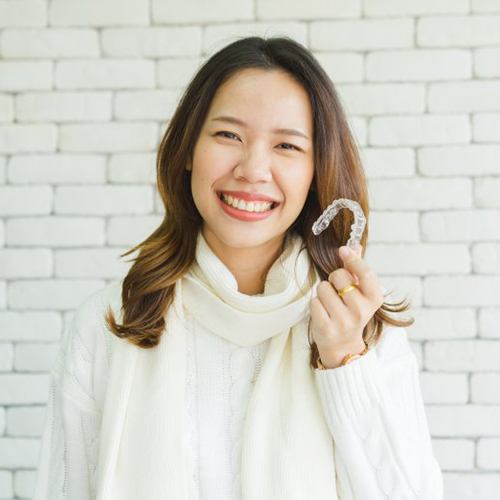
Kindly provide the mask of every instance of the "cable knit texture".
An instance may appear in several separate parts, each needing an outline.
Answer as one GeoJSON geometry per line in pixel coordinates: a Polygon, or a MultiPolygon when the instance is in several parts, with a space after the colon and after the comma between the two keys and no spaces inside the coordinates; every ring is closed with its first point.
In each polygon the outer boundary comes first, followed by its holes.
{"type": "MultiPolygon", "coordinates": [[[[417,363],[404,328],[386,326],[379,343],[364,356],[336,369],[313,370],[317,391],[334,448],[337,492],[339,500],[442,500],[442,474],[433,453],[421,393],[417,363]]],[[[109,292],[119,290],[119,281],[90,296],[77,310],[61,341],[61,348],[52,372],[45,424],[42,438],[34,500],[90,500],[95,498],[95,474],[98,457],[102,411],[112,351],[116,339],[95,320],[103,313],[109,292]]],[[[234,344],[210,331],[193,317],[186,314],[186,338],[187,358],[185,410],[191,467],[190,476],[195,487],[192,493],[192,500],[239,500],[241,496],[240,474],[241,436],[247,405],[270,340],[246,347],[234,344]]]]}

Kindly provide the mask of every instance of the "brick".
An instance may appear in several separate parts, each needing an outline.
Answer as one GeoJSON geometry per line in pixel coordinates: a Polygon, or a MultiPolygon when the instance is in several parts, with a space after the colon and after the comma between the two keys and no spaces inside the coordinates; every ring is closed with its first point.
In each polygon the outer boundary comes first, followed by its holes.
{"type": "Polygon", "coordinates": [[[417,275],[438,274],[461,274],[469,272],[471,267],[468,249],[466,245],[425,244],[417,243],[413,244],[406,243],[402,244],[371,244],[367,249],[366,256],[368,260],[368,253],[370,261],[377,271],[386,275],[395,274],[417,275]]]}
{"type": "Polygon", "coordinates": [[[370,178],[410,177],[416,174],[415,157],[415,151],[411,148],[374,148],[368,147],[360,149],[360,154],[365,172],[366,176],[370,178]]]}
{"type": "Polygon", "coordinates": [[[425,404],[432,403],[444,404],[447,403],[467,403],[469,394],[468,382],[466,374],[456,374],[427,372],[422,372],[420,375],[423,397],[425,404]]]}
{"type": "Polygon", "coordinates": [[[39,437],[42,435],[45,416],[45,408],[41,406],[20,406],[18,407],[11,407],[7,409],[7,431],[9,436],[22,437],[39,437]]]}
{"type": "Polygon", "coordinates": [[[17,497],[22,498],[31,498],[34,491],[36,478],[36,469],[27,470],[20,469],[15,472],[14,477],[14,490],[17,497]]]}
{"type": "Polygon", "coordinates": [[[482,405],[429,405],[426,408],[431,434],[435,437],[453,437],[486,436],[496,436],[500,435],[500,430],[498,423],[500,416],[500,406],[482,405]]]}
{"type": "Polygon", "coordinates": [[[105,155],[81,154],[75,155],[62,153],[58,154],[18,155],[12,156],[9,162],[7,172],[9,183],[14,184],[63,184],[67,183],[74,184],[101,184],[106,182],[106,159],[105,155]]]}
{"type": "Polygon", "coordinates": [[[474,459],[475,455],[474,442],[468,439],[433,439],[432,444],[435,455],[441,467],[442,471],[472,470],[474,467],[474,459]]]}
{"type": "Polygon", "coordinates": [[[155,79],[154,68],[154,61],[150,60],[126,59],[115,60],[111,59],[100,59],[98,60],[64,60],[56,62],[55,71],[55,88],[60,89],[115,89],[138,88],[150,88],[154,86],[155,79]]]}
{"type": "Polygon", "coordinates": [[[13,469],[18,468],[37,467],[38,445],[37,440],[33,439],[25,439],[6,437],[0,437],[0,467],[13,469]]]}
{"type": "Polygon", "coordinates": [[[0,311],[0,341],[13,341],[17,342],[34,341],[54,341],[60,339],[63,325],[60,314],[51,311],[35,312],[0,311]]]}
{"type": "Polygon", "coordinates": [[[321,0],[311,0],[307,3],[297,2],[287,2],[284,0],[257,0],[256,5],[256,14],[258,19],[305,19],[303,20],[322,18],[346,18],[359,17],[362,11],[361,0],[333,0],[327,3],[321,0]]]}
{"type": "Polygon", "coordinates": [[[93,26],[97,27],[114,26],[131,26],[144,25],[148,24],[150,20],[149,11],[149,2],[146,0],[108,0],[104,3],[97,0],[89,0],[83,3],[77,0],[53,0],[50,2],[49,13],[50,25],[55,26],[93,26]]]}
{"type": "Polygon", "coordinates": [[[367,125],[367,119],[360,117],[351,117],[349,120],[349,124],[351,131],[355,141],[358,146],[367,146],[367,136],[368,132],[367,125]]]}
{"type": "Polygon", "coordinates": [[[60,186],[56,188],[54,204],[54,212],[57,214],[106,215],[117,214],[144,214],[149,212],[153,209],[152,186],[126,186],[108,185],[106,186],[89,186],[85,187],[73,186],[60,186]]]}
{"type": "Polygon", "coordinates": [[[446,209],[453,208],[463,208],[472,206],[471,185],[471,180],[467,178],[439,179],[413,178],[409,179],[369,179],[371,208],[377,210],[383,209],[400,210],[422,210],[440,208],[446,209]]]}
{"type": "Polygon", "coordinates": [[[45,26],[47,23],[47,3],[43,0],[4,0],[0,2],[0,28],[11,27],[9,26],[20,27],[32,27],[45,26]]]}
{"type": "Polygon", "coordinates": [[[202,50],[204,54],[212,54],[220,48],[234,40],[243,36],[250,36],[255,35],[267,38],[271,36],[280,36],[285,34],[302,44],[308,47],[308,29],[307,24],[301,21],[283,21],[278,20],[269,22],[262,21],[250,22],[226,23],[209,24],[204,26],[202,50]]]}
{"type": "Polygon", "coordinates": [[[397,243],[406,242],[415,242],[419,240],[418,214],[414,212],[382,211],[371,212],[370,219],[370,239],[371,243],[381,242],[386,243],[393,242],[397,243]],[[398,227],[397,234],[392,228],[398,227]]]}
{"type": "Polygon", "coordinates": [[[168,27],[126,28],[107,28],[102,30],[101,35],[102,51],[104,56],[119,57],[140,57],[151,58],[197,56],[201,53],[202,35],[201,26],[173,26],[168,27]]]}
{"type": "MultiPolygon", "coordinates": [[[[483,48],[475,50],[474,55],[474,67],[475,75],[482,78],[500,77],[500,48],[483,48]]],[[[496,106],[496,100],[489,103],[492,106],[496,106]]],[[[498,86],[498,82],[495,82],[498,86]]]]}
{"type": "Polygon", "coordinates": [[[165,60],[159,60],[157,64],[157,86],[161,88],[174,88],[184,90],[184,86],[186,86],[194,75],[199,66],[203,62],[201,58],[196,58],[184,58],[165,60]]]}
{"type": "Polygon", "coordinates": [[[0,155],[0,183],[5,183],[6,177],[6,156],[4,156],[0,155]]]}
{"type": "Polygon", "coordinates": [[[163,218],[155,214],[149,216],[127,217],[110,217],[108,227],[107,241],[109,245],[123,245],[132,246],[143,240],[157,228],[163,218]]]}
{"type": "Polygon", "coordinates": [[[60,126],[60,133],[59,146],[61,151],[82,152],[111,152],[144,151],[154,150],[157,144],[158,126],[154,123],[142,122],[140,123],[120,123],[98,124],[65,124],[60,126]]]}
{"type": "Polygon", "coordinates": [[[450,276],[446,277],[436,276],[428,276],[424,278],[424,301],[427,306],[452,306],[469,307],[474,306],[479,307],[500,305],[500,295],[497,290],[500,290],[500,276],[493,276],[470,275],[466,276],[450,276]]]}
{"type": "Polygon", "coordinates": [[[76,280],[61,280],[33,280],[11,281],[8,287],[8,304],[10,309],[30,309],[43,310],[47,309],[62,310],[72,310],[79,306],[88,295],[102,288],[105,284],[102,280],[76,280]]]}
{"type": "Polygon", "coordinates": [[[0,372],[7,372],[12,371],[14,364],[14,349],[12,344],[3,342],[0,345],[0,372]]]}
{"type": "Polygon", "coordinates": [[[485,338],[500,338],[500,308],[486,308],[479,309],[478,319],[479,325],[479,336],[485,338]]]}
{"type": "Polygon", "coordinates": [[[479,142],[500,142],[500,113],[480,113],[473,115],[473,140],[479,142]]]}
{"type": "Polygon", "coordinates": [[[463,340],[428,341],[425,346],[425,367],[431,371],[480,372],[496,370],[498,368],[500,359],[500,343],[493,340],[474,339],[468,340],[463,340]]]}
{"type": "Polygon", "coordinates": [[[473,373],[471,376],[471,403],[500,404],[500,373],[473,373]]]}
{"type": "Polygon", "coordinates": [[[500,474],[469,473],[467,474],[447,473],[449,474],[443,474],[444,483],[445,499],[464,500],[477,498],[483,500],[497,500],[498,494],[500,487],[500,474]]]}
{"type": "Polygon", "coordinates": [[[434,211],[429,211],[421,214],[421,222],[422,238],[426,241],[434,241],[463,242],[500,240],[500,214],[497,210],[477,209],[472,210],[434,211]]]}
{"type": "Polygon", "coordinates": [[[406,16],[455,13],[467,13],[469,10],[468,0],[421,0],[417,2],[413,0],[365,0],[364,7],[364,13],[368,16],[406,16]]]}
{"type": "Polygon", "coordinates": [[[200,23],[211,22],[236,21],[239,20],[243,21],[253,19],[254,15],[254,4],[243,0],[220,0],[211,4],[209,8],[200,8],[200,2],[193,0],[189,0],[179,3],[174,0],[152,0],[152,18],[154,24],[200,23]]]}
{"type": "Polygon", "coordinates": [[[465,50],[430,50],[420,49],[418,50],[405,50],[372,52],[367,55],[366,62],[366,77],[368,81],[428,81],[461,79],[470,78],[472,74],[472,60],[470,52],[465,50]]]}
{"type": "Polygon", "coordinates": [[[56,360],[56,357],[60,349],[60,341],[49,343],[44,342],[32,343],[24,342],[26,343],[16,344],[15,349],[15,370],[25,372],[37,372],[50,371],[54,365],[56,360]]]}
{"type": "Polygon", "coordinates": [[[363,80],[364,70],[364,60],[362,54],[337,52],[323,53],[322,52],[313,54],[335,84],[343,82],[360,82],[363,80]]]}
{"type": "Polygon", "coordinates": [[[500,43],[500,16],[452,16],[448,17],[440,16],[434,17],[423,17],[418,20],[417,25],[417,44],[424,47],[447,47],[451,46],[460,47],[478,47],[486,45],[494,45],[500,43]]]}
{"type": "Polygon", "coordinates": [[[471,6],[472,12],[500,12],[500,5],[497,0],[471,0],[471,6]]]}
{"type": "Polygon", "coordinates": [[[412,313],[415,318],[415,322],[412,326],[409,332],[411,338],[415,340],[462,339],[472,338],[476,337],[477,330],[476,319],[476,310],[470,307],[466,308],[459,309],[453,308],[413,308],[412,313]]]}
{"type": "Polygon", "coordinates": [[[484,274],[489,275],[493,274],[500,275],[500,244],[478,244],[472,246],[473,272],[477,274],[484,274]]]}
{"type": "Polygon", "coordinates": [[[2,470],[0,473],[0,492],[1,498],[14,498],[15,494],[13,487],[13,482],[14,472],[6,470],[2,470]]]}
{"type": "Polygon", "coordinates": [[[483,208],[500,208],[500,177],[486,177],[474,180],[474,196],[477,206],[483,208]]]}
{"type": "Polygon", "coordinates": [[[97,278],[118,279],[126,275],[131,264],[126,262],[118,256],[119,254],[125,252],[127,248],[91,249],[75,250],[56,250],[54,255],[55,277],[70,278],[97,278]]]}
{"type": "Polygon", "coordinates": [[[480,469],[491,470],[500,470],[500,439],[496,438],[480,438],[477,444],[477,464],[480,469]]]}
{"type": "Polygon", "coordinates": [[[6,123],[14,121],[14,100],[13,96],[5,95],[0,95],[0,122],[4,122],[6,123]]]}
{"type": "Polygon", "coordinates": [[[349,114],[360,115],[376,115],[393,114],[416,113],[424,112],[426,104],[426,94],[424,85],[406,84],[356,84],[352,85],[341,85],[337,86],[343,104],[349,114]]]}
{"type": "MultiPolygon", "coordinates": [[[[7,405],[32,404],[45,404],[48,396],[49,382],[49,374],[0,374],[0,404],[7,405]]],[[[5,453],[0,452],[0,457],[5,457],[5,453]]]]}
{"type": "Polygon", "coordinates": [[[178,92],[171,90],[153,90],[149,91],[122,91],[116,93],[114,101],[114,115],[117,120],[167,120],[172,116],[178,103],[178,92]]]}
{"type": "Polygon", "coordinates": [[[98,35],[95,30],[81,29],[77,30],[73,29],[52,29],[33,29],[29,30],[11,29],[4,30],[2,41],[2,54],[4,58],[14,58],[19,59],[24,58],[37,59],[84,57],[98,57],[100,53],[98,35]]]}
{"type": "Polygon", "coordinates": [[[11,124],[13,125],[0,126],[0,153],[37,152],[46,152],[55,151],[57,146],[57,136],[58,132],[56,126],[52,124],[11,124]]]}
{"type": "Polygon", "coordinates": [[[500,81],[470,81],[466,82],[442,83],[430,84],[428,97],[429,111],[433,112],[464,112],[500,110],[500,104],[497,98],[500,92],[500,81]]]}
{"type": "Polygon", "coordinates": [[[418,165],[418,171],[427,176],[472,176],[476,177],[488,175],[500,174],[500,166],[498,159],[500,156],[500,145],[494,145],[471,144],[467,145],[429,147],[419,148],[417,153],[418,165]]]}
{"type": "Polygon", "coordinates": [[[4,249],[0,249],[0,278],[9,279],[27,277],[50,277],[52,273],[52,253],[47,249],[13,249],[8,248],[4,249]]]}
{"type": "Polygon", "coordinates": [[[111,92],[45,92],[43,93],[28,93],[16,96],[16,117],[18,121],[42,122],[109,121],[112,117],[111,111],[112,107],[111,92]]]}
{"type": "Polygon", "coordinates": [[[8,245],[25,246],[62,247],[76,247],[90,245],[103,245],[105,240],[105,222],[103,218],[89,217],[66,217],[53,216],[49,217],[25,218],[19,217],[6,220],[6,241],[8,245]]]}
{"type": "MultiPolygon", "coordinates": [[[[13,92],[18,92],[28,90],[48,90],[52,88],[53,82],[53,61],[0,61],[0,73],[2,77],[0,80],[0,91],[13,92]]],[[[14,0],[20,2],[23,0],[14,0]]]]}
{"type": "Polygon", "coordinates": [[[139,154],[116,154],[111,156],[108,168],[108,177],[110,182],[117,183],[131,183],[148,184],[146,183],[156,184],[156,157],[155,153],[139,154]]]}
{"type": "Polygon", "coordinates": [[[49,186],[0,186],[0,215],[30,215],[49,214],[52,208],[53,196],[52,188],[49,186]]]}
{"type": "Polygon", "coordinates": [[[375,117],[370,120],[369,141],[370,145],[395,146],[408,145],[419,146],[443,144],[468,143],[471,137],[470,125],[468,116],[463,114],[449,115],[435,115],[384,117],[375,117]]]}
{"type": "Polygon", "coordinates": [[[368,51],[396,48],[408,48],[413,46],[414,28],[414,19],[386,19],[378,20],[370,19],[339,21],[314,21],[310,23],[310,49],[321,51],[327,50],[368,51]]]}
{"type": "Polygon", "coordinates": [[[0,281],[0,309],[5,309],[7,301],[6,300],[6,281],[0,281]]]}

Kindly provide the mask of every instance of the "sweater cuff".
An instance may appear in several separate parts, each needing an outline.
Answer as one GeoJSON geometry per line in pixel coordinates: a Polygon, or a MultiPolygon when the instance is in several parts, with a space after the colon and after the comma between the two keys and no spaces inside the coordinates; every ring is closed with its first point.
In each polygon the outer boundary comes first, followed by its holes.
{"type": "Polygon", "coordinates": [[[330,369],[314,369],[316,382],[325,415],[334,421],[347,423],[361,415],[365,414],[381,401],[381,363],[375,349],[370,349],[365,355],[352,361],[346,365],[330,369]]]}

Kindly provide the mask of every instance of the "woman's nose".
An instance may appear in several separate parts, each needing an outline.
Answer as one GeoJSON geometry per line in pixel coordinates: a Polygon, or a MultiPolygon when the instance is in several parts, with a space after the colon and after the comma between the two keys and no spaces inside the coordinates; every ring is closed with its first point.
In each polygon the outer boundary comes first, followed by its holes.
{"type": "Polygon", "coordinates": [[[271,159],[268,155],[260,153],[258,154],[249,155],[245,158],[242,159],[235,169],[235,174],[245,178],[250,182],[269,181],[272,179],[272,168],[271,159]]]}

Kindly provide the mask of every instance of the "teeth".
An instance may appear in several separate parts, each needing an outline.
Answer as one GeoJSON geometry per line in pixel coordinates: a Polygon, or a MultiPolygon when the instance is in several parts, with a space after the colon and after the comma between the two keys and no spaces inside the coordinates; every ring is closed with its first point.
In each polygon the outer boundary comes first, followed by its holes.
{"type": "Polygon", "coordinates": [[[243,200],[235,198],[229,195],[222,194],[222,200],[226,203],[240,210],[251,212],[263,212],[269,210],[274,202],[246,202],[243,200]]]}

